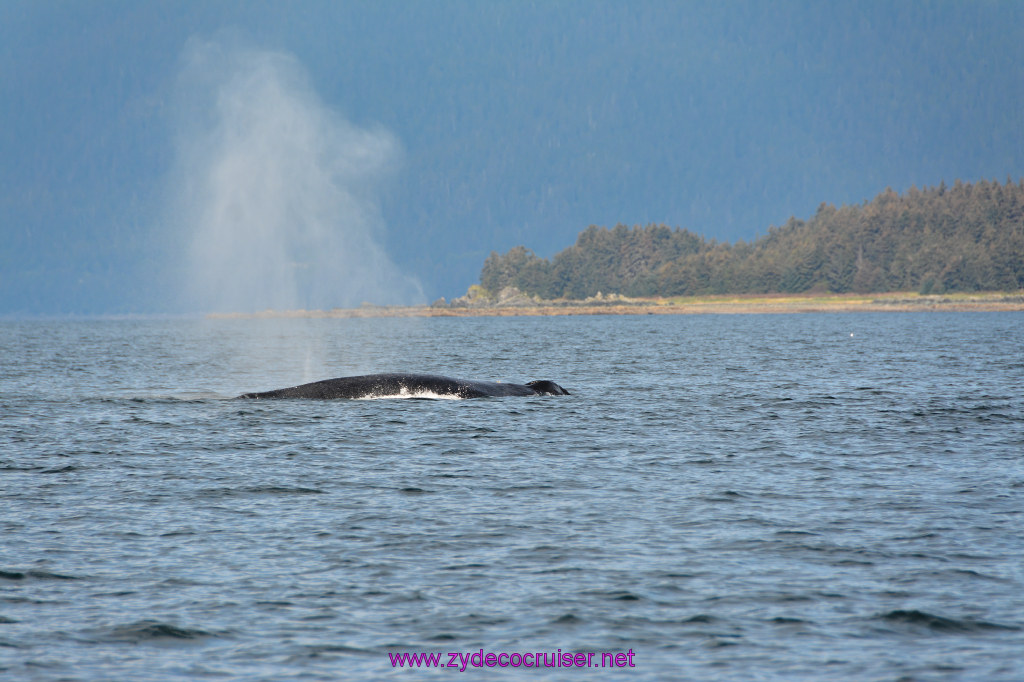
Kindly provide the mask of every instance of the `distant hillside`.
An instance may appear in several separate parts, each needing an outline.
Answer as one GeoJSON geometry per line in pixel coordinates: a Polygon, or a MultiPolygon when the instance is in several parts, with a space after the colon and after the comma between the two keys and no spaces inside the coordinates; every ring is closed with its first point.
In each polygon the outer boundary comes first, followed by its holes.
{"type": "Polygon", "coordinates": [[[1024,179],[1015,184],[1008,179],[1005,184],[985,181],[922,189],[913,188],[901,195],[889,189],[862,205],[836,207],[824,203],[808,221],[793,218],[752,243],[719,243],[689,231],[658,225],[629,228],[620,224],[611,229],[592,226],[582,232],[574,245],[546,260],[520,245],[503,255],[492,252],[483,265],[480,284],[492,293],[513,285],[525,293],[547,299],[581,299],[603,292],[636,297],[744,293],[761,293],[918,291],[925,294],[952,291],[1016,290],[1024,288],[1024,179]]]}

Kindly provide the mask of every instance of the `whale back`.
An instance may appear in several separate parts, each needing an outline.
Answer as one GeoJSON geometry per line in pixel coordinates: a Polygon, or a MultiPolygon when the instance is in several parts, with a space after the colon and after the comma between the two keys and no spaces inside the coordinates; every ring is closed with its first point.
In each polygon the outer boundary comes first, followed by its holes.
{"type": "Polygon", "coordinates": [[[354,399],[402,397],[439,397],[462,398],[545,395],[568,395],[567,391],[552,381],[543,380],[522,384],[456,379],[437,375],[389,373],[336,378],[319,381],[283,389],[243,394],[238,398],[251,399],[277,399],[298,398],[328,400],[335,399],[354,399]]]}

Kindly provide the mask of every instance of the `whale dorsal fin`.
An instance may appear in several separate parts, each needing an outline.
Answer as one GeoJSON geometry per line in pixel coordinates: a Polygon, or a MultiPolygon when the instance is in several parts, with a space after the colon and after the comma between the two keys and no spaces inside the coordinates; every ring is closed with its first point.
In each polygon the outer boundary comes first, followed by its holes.
{"type": "Polygon", "coordinates": [[[569,395],[569,392],[555,382],[548,380],[535,380],[525,384],[540,394],[553,395],[569,395]]]}

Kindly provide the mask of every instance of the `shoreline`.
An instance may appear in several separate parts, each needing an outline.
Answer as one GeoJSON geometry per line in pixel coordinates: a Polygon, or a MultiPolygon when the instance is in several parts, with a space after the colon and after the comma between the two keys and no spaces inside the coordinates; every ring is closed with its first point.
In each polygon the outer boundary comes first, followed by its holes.
{"type": "Polygon", "coordinates": [[[210,319],[335,319],[401,317],[500,317],[525,316],[685,314],[761,314],[871,312],[987,312],[1024,311],[1024,292],[1009,293],[1005,292],[962,293],[943,295],[923,295],[905,292],[893,292],[884,294],[788,295],[727,295],[640,299],[615,297],[610,300],[597,297],[580,301],[537,301],[525,304],[505,305],[451,305],[381,306],[365,304],[358,308],[323,310],[269,310],[253,313],[210,313],[205,316],[210,319]]]}

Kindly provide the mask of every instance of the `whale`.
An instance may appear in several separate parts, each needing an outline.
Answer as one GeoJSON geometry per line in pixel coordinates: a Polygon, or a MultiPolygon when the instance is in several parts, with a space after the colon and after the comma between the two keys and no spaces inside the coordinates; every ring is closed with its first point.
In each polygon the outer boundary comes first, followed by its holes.
{"type": "Polygon", "coordinates": [[[552,395],[569,395],[569,392],[553,381],[545,380],[531,381],[525,384],[460,379],[430,374],[385,373],[377,374],[343,377],[318,381],[281,389],[241,394],[238,399],[264,400],[271,399],[311,399],[322,400],[420,397],[427,398],[433,397],[461,399],[491,397],[552,395]]]}

